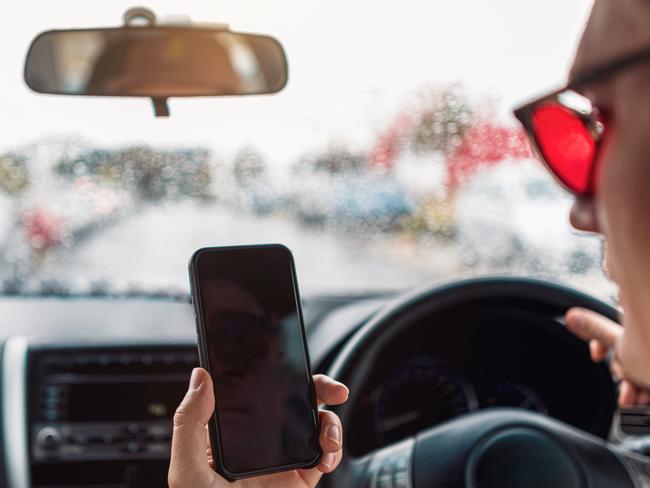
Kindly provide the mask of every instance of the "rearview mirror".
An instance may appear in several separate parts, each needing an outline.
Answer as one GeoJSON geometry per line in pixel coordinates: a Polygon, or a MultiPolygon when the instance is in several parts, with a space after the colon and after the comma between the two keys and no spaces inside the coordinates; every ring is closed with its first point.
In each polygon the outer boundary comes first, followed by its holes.
{"type": "Polygon", "coordinates": [[[283,48],[277,40],[269,36],[231,32],[226,27],[143,25],[127,26],[114,28],[46,31],[35,38],[27,54],[24,74],[27,85],[38,93],[70,95],[137,97],[147,97],[152,99],[158,115],[167,115],[166,99],[172,97],[217,96],[234,96],[275,93],[281,90],[287,83],[287,62],[283,48]]]}

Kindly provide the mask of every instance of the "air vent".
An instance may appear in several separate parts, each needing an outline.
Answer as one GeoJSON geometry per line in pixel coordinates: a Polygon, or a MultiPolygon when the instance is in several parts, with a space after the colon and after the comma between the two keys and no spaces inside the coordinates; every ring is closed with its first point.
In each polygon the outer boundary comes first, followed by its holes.
{"type": "Polygon", "coordinates": [[[38,377],[69,374],[76,375],[92,375],[97,374],[101,375],[144,374],[151,374],[152,370],[159,374],[180,372],[197,365],[198,358],[195,350],[184,351],[174,350],[142,350],[120,351],[105,349],[86,349],[82,351],[76,350],[61,350],[44,352],[36,358],[36,373],[38,377]]]}
{"type": "Polygon", "coordinates": [[[633,407],[621,409],[620,414],[620,423],[621,429],[625,434],[632,435],[646,435],[650,434],[650,407],[646,406],[641,406],[637,407],[633,407]]]}

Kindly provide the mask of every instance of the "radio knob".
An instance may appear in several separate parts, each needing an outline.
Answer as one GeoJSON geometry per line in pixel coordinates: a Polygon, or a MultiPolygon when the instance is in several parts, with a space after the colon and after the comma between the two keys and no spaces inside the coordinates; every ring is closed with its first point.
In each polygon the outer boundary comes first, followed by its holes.
{"type": "Polygon", "coordinates": [[[61,446],[63,438],[61,432],[57,428],[51,427],[42,427],[38,432],[36,439],[37,445],[42,449],[48,451],[55,451],[61,446]]]}

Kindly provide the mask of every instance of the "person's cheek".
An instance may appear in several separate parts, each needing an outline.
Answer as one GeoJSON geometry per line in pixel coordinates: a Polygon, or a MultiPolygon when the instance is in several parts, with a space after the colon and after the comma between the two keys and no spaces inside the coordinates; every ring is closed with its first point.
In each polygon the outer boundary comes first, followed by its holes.
{"type": "Polygon", "coordinates": [[[619,215],[624,210],[621,205],[625,206],[625,201],[620,199],[621,194],[620,189],[626,177],[626,172],[621,170],[620,160],[626,156],[622,143],[614,130],[610,129],[600,149],[596,180],[597,196],[594,200],[593,210],[594,218],[597,222],[599,231],[603,236],[603,267],[608,277],[620,285],[618,269],[621,265],[619,255],[621,230],[620,226],[621,222],[619,215]]]}
{"type": "Polygon", "coordinates": [[[634,288],[645,289],[650,285],[650,254],[647,250],[650,239],[650,226],[646,216],[650,203],[650,193],[645,182],[650,182],[650,161],[646,161],[650,152],[650,147],[645,142],[648,138],[632,138],[630,134],[624,132],[622,127],[618,127],[617,133],[613,134],[605,144],[598,181],[598,203],[596,209],[600,230],[606,240],[606,261],[609,274],[619,285],[631,288],[625,291],[629,294],[634,288]]]}
{"type": "Polygon", "coordinates": [[[625,336],[616,347],[625,372],[629,379],[647,385],[650,380],[650,304],[647,298],[650,287],[650,221],[647,216],[650,202],[650,139],[647,134],[650,123],[650,95],[640,96],[647,88],[628,86],[620,94],[611,131],[603,145],[603,163],[600,169],[598,183],[599,218],[602,231],[607,239],[607,266],[620,287],[620,301],[625,311],[624,316],[625,336]],[[637,96],[631,99],[629,94],[634,92],[637,96]]]}
{"type": "Polygon", "coordinates": [[[602,248],[602,259],[603,257],[602,267],[608,279],[614,282],[614,283],[618,283],[618,280],[616,272],[616,267],[612,264],[613,262],[612,258],[610,255],[610,247],[605,239],[603,239],[602,248]]]}

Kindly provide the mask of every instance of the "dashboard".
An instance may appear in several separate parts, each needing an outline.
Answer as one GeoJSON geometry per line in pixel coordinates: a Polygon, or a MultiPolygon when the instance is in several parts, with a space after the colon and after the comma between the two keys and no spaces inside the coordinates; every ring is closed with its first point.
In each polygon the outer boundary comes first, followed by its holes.
{"type": "Polygon", "coordinates": [[[607,372],[592,363],[582,344],[576,342],[556,320],[510,310],[480,309],[435,318],[435,326],[427,317],[404,334],[395,338],[379,354],[382,360],[374,365],[355,406],[348,433],[350,454],[358,457],[461,415],[492,407],[516,407],[550,416],[605,439],[611,430],[615,393],[607,372]]]}
{"type": "MultiPolygon", "coordinates": [[[[191,370],[197,363],[194,320],[190,303],[183,301],[101,297],[76,299],[0,298],[0,338],[2,342],[0,386],[1,427],[0,460],[0,487],[70,488],[74,487],[133,488],[166,485],[173,412],[183,396],[191,370]]],[[[357,386],[346,431],[346,450],[354,459],[453,418],[490,407],[509,406],[542,413],[603,438],[623,438],[626,432],[637,435],[650,433],[650,417],[644,412],[632,412],[627,417],[615,411],[615,389],[606,367],[591,363],[585,346],[566,332],[558,318],[496,302],[461,308],[441,314],[420,316],[411,326],[383,343],[362,384],[357,386]]],[[[327,372],[351,339],[397,294],[305,298],[304,315],[314,372],[327,372]]]]}
{"type": "MultiPolygon", "coordinates": [[[[191,371],[198,363],[193,310],[188,300],[92,297],[70,299],[6,297],[0,300],[0,479],[0,487],[34,488],[130,488],[166,486],[171,439],[173,414],[185,393],[191,371]]],[[[369,295],[362,297],[320,297],[305,299],[304,314],[311,334],[319,337],[318,347],[313,347],[312,358],[317,366],[325,363],[338,344],[386,301],[382,296],[369,295]],[[343,310],[355,303],[353,310],[343,310]],[[332,319],[339,325],[330,326],[332,319]]]]}
{"type": "MultiPolygon", "coordinates": [[[[31,467],[29,476],[34,486],[69,486],[76,484],[91,486],[101,481],[103,486],[164,486],[171,439],[171,418],[186,390],[191,369],[199,364],[197,354],[194,347],[160,346],[58,346],[34,345],[26,351],[27,404],[23,408],[27,413],[29,463],[31,467]]],[[[7,345],[10,351],[18,346],[13,339],[7,345]]]]}

